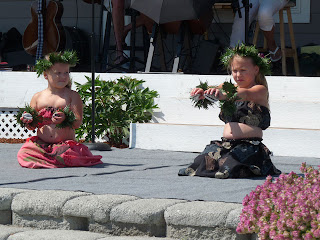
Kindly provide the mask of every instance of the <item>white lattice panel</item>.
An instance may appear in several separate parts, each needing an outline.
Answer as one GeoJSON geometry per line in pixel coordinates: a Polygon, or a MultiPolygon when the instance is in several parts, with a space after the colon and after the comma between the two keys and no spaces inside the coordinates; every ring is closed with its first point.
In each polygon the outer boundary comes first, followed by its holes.
{"type": "Polygon", "coordinates": [[[15,139],[25,139],[31,136],[37,135],[35,130],[31,131],[25,128],[23,128],[16,122],[15,115],[17,114],[18,110],[19,109],[0,109],[0,138],[5,138],[10,139],[8,138],[15,139]]]}

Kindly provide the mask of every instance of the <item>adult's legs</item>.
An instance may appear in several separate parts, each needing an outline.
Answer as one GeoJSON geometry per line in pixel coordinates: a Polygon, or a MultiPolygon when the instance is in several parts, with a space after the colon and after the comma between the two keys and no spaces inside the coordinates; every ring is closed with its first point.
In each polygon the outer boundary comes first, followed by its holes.
{"type": "Polygon", "coordinates": [[[261,30],[262,30],[267,41],[267,45],[271,53],[271,59],[274,60],[280,60],[281,58],[281,51],[277,49],[277,45],[274,38],[274,24],[273,15],[275,14],[285,6],[288,1],[286,0],[262,0],[260,4],[260,6],[258,14],[258,19],[261,30]]]}
{"type": "MultiPolygon", "coordinates": [[[[136,19],[136,28],[141,27],[139,26],[144,26],[146,27],[148,32],[152,32],[152,28],[154,23],[154,21],[145,15],[141,13],[140,14],[136,19]]],[[[130,30],[131,32],[132,26],[132,22],[124,27],[123,36],[123,38],[124,40],[127,35],[130,30]]]]}
{"type": "Polygon", "coordinates": [[[123,41],[124,21],[124,0],[111,0],[112,4],[112,15],[114,30],[116,41],[116,59],[115,64],[121,63],[121,62],[125,60],[125,58],[123,54],[123,47],[122,45],[123,41]]]}
{"type": "MultiPolygon", "coordinates": [[[[235,13],[234,22],[232,28],[232,32],[230,38],[230,47],[235,47],[240,41],[240,43],[245,42],[245,10],[243,7],[241,10],[242,18],[239,18],[239,16],[237,12],[235,13]]],[[[252,4],[252,8],[249,9],[249,23],[250,25],[255,18],[257,14],[259,7],[259,0],[250,0],[249,2],[252,4]]],[[[242,6],[242,0],[239,0],[239,4],[241,8],[242,6]]]]}
{"type": "Polygon", "coordinates": [[[280,61],[281,55],[281,51],[279,50],[277,50],[277,45],[274,38],[274,25],[270,31],[263,31],[263,33],[266,39],[268,48],[269,48],[269,51],[275,53],[273,54],[271,53],[272,56],[271,57],[272,60],[277,59],[279,59],[280,61]]]}

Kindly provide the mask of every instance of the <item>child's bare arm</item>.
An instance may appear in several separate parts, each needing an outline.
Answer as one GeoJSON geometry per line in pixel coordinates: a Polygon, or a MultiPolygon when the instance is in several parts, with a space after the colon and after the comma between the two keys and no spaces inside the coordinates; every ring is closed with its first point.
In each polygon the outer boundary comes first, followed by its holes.
{"type": "Polygon", "coordinates": [[[37,101],[39,97],[39,93],[35,93],[37,94],[34,94],[32,98],[30,103],[30,107],[31,107],[38,111],[40,109],[37,109],[37,101]]]}
{"type": "Polygon", "coordinates": [[[80,127],[82,123],[83,115],[83,104],[79,94],[77,92],[73,91],[72,90],[71,103],[71,109],[73,112],[76,118],[76,120],[73,125],[74,128],[76,129],[80,127]]]}
{"type": "Polygon", "coordinates": [[[248,89],[240,88],[238,90],[238,96],[243,100],[247,101],[251,101],[261,105],[267,105],[267,98],[268,92],[267,88],[262,85],[256,85],[248,89]]]}

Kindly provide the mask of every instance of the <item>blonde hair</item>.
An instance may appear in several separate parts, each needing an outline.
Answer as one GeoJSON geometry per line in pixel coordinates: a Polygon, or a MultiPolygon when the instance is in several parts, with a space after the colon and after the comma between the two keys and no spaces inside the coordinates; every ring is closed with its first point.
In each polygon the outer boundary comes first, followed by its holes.
{"type": "Polygon", "coordinates": [[[267,97],[268,109],[269,107],[269,92],[268,85],[265,75],[263,75],[263,74],[259,72],[256,77],[255,79],[255,83],[258,85],[264,85],[262,86],[266,87],[267,91],[267,97]]]}

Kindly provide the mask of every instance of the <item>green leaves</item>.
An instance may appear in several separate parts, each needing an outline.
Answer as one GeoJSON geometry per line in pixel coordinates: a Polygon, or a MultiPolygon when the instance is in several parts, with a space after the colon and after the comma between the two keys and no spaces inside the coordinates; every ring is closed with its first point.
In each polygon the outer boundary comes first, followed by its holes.
{"type": "MultiPolygon", "coordinates": [[[[96,136],[99,137],[107,136],[111,144],[121,144],[124,140],[129,141],[129,131],[131,122],[148,122],[152,119],[153,110],[159,107],[154,102],[154,98],[159,96],[157,92],[148,88],[143,88],[142,85],[145,81],[136,79],[129,77],[122,77],[114,81],[108,81],[100,80],[99,75],[95,80],[95,113],[96,111],[95,122],[96,136]]],[[[92,126],[91,124],[92,104],[91,88],[92,84],[92,78],[86,77],[88,81],[84,84],[75,83],[77,90],[81,97],[84,104],[83,124],[80,128],[76,130],[77,137],[81,138],[85,136],[86,140],[89,140],[92,126]]]]}
{"type": "Polygon", "coordinates": [[[19,108],[19,110],[16,116],[15,117],[18,124],[20,124],[21,127],[25,127],[27,125],[23,122],[22,122],[21,118],[24,112],[30,113],[32,115],[32,119],[33,119],[31,123],[28,124],[32,127],[38,127],[38,125],[42,120],[37,111],[29,105],[28,104],[24,107],[26,108],[19,108]]]}
{"type": "Polygon", "coordinates": [[[225,94],[226,92],[226,100],[220,100],[220,107],[222,112],[227,116],[232,116],[233,114],[236,110],[235,101],[239,99],[237,95],[237,87],[231,81],[229,82],[225,81],[222,87],[222,90],[225,94]]]}
{"type": "Polygon", "coordinates": [[[227,94],[227,98],[232,98],[237,92],[237,88],[231,81],[230,79],[230,82],[225,81],[222,87],[222,90],[227,94]]]}
{"type": "Polygon", "coordinates": [[[48,57],[43,59],[37,60],[37,62],[35,66],[35,69],[38,77],[45,71],[52,67],[55,63],[63,63],[68,64],[73,67],[74,66],[78,63],[79,60],[75,51],[66,51],[62,52],[55,53],[57,52],[55,52],[48,54],[48,57]]]}
{"type": "Polygon", "coordinates": [[[64,128],[68,127],[72,128],[73,126],[73,124],[76,120],[76,118],[73,112],[70,108],[70,106],[66,106],[64,109],[60,109],[57,111],[62,112],[65,114],[65,120],[61,123],[56,125],[57,128],[64,128]]]}
{"type": "Polygon", "coordinates": [[[239,44],[233,48],[228,48],[226,49],[224,54],[220,57],[221,62],[226,68],[230,68],[231,62],[233,58],[237,55],[243,57],[247,57],[252,59],[255,65],[259,66],[259,71],[264,75],[271,75],[271,69],[270,65],[271,61],[269,57],[259,53],[258,49],[254,46],[246,46],[246,45],[242,43],[240,44],[239,44]]]}
{"type": "MultiPolygon", "coordinates": [[[[190,98],[192,102],[194,107],[196,107],[200,109],[203,108],[207,110],[209,106],[215,105],[214,104],[214,103],[206,99],[198,99],[198,96],[194,95],[196,96],[191,96],[190,98]]],[[[216,87],[214,86],[209,86],[207,81],[205,82],[201,82],[200,80],[200,84],[196,86],[196,88],[200,88],[204,90],[204,91],[208,89],[209,88],[216,87]]]]}
{"type": "MultiPolygon", "coordinates": [[[[232,115],[236,110],[235,101],[239,99],[237,95],[237,87],[231,81],[226,81],[223,83],[221,91],[225,93],[226,95],[226,100],[219,100],[219,104],[221,109],[221,111],[223,111],[226,116],[232,116],[232,115]]],[[[192,101],[194,106],[200,108],[208,109],[208,107],[214,104],[214,103],[206,99],[200,99],[202,100],[197,99],[197,96],[191,96],[190,98],[192,101]]],[[[217,86],[209,86],[207,82],[201,82],[200,80],[200,84],[195,88],[200,88],[204,90],[204,91],[208,89],[209,88],[214,88],[217,86]]]]}

